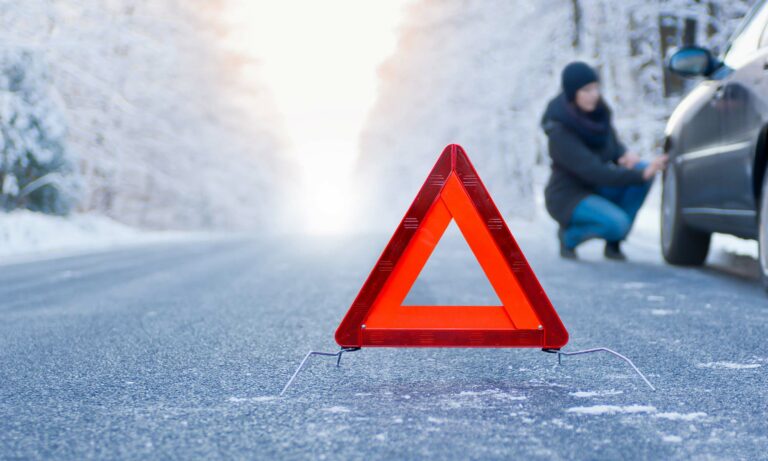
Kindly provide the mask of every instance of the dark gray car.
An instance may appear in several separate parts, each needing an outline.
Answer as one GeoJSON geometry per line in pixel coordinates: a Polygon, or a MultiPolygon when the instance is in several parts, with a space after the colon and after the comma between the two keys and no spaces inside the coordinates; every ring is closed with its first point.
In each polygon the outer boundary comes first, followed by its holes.
{"type": "Polygon", "coordinates": [[[768,127],[768,1],[758,2],[743,21],[723,55],[718,58],[704,48],[686,47],[673,54],[668,63],[670,70],[686,77],[704,76],[703,80],[682,100],[669,119],[666,130],[665,150],[670,156],[669,166],[664,175],[661,229],[663,256],[671,264],[696,265],[705,262],[712,232],[725,233],[759,241],[762,280],[768,286],[768,196],[762,192],[766,189],[766,137],[768,127]]]}

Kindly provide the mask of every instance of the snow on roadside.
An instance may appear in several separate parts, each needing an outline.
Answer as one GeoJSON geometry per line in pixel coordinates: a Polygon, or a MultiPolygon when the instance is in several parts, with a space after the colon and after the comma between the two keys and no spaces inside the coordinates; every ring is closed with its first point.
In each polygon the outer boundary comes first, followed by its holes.
{"type": "Polygon", "coordinates": [[[145,243],[171,241],[194,238],[202,238],[211,234],[201,232],[157,231],[142,230],[125,225],[104,216],[96,214],[73,214],[66,217],[54,216],[23,210],[16,210],[8,213],[0,212],[0,264],[10,263],[41,259],[83,252],[101,250],[122,246],[145,243]]]}

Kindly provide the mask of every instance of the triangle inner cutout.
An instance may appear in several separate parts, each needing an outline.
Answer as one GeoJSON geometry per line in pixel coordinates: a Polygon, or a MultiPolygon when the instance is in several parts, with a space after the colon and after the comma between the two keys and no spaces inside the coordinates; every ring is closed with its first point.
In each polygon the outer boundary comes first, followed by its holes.
{"type": "Polygon", "coordinates": [[[502,304],[477,260],[453,219],[405,298],[403,305],[498,305],[502,304]]]}

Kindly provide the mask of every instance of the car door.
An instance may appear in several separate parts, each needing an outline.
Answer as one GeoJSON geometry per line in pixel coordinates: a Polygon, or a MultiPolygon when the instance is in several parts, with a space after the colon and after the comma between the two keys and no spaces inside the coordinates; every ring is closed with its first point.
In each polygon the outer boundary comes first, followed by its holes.
{"type": "Polygon", "coordinates": [[[764,49],[756,52],[751,60],[733,71],[723,86],[721,99],[723,107],[721,129],[722,142],[719,154],[714,157],[721,175],[719,186],[721,193],[718,205],[730,217],[728,226],[743,227],[755,225],[756,207],[752,180],[753,176],[754,157],[760,135],[764,122],[759,106],[762,102],[763,84],[763,76],[768,70],[763,68],[768,57],[768,52],[764,49]]]}
{"type": "Polygon", "coordinates": [[[732,41],[724,59],[724,64],[705,85],[709,86],[711,97],[703,110],[709,114],[707,124],[695,124],[696,131],[713,130],[706,135],[712,142],[708,144],[702,143],[686,150],[679,160],[683,165],[681,169],[690,198],[684,206],[684,213],[717,222],[719,229],[744,234],[741,230],[754,228],[755,206],[752,190],[752,165],[757,135],[762,126],[759,113],[755,105],[757,100],[755,93],[764,91],[760,88],[762,80],[765,50],[761,48],[761,38],[768,22],[768,3],[760,2],[732,41]]]}
{"type": "Polygon", "coordinates": [[[761,31],[758,41],[745,43],[744,56],[737,60],[726,56],[725,64],[733,67],[733,71],[725,81],[723,92],[723,101],[724,109],[722,127],[722,142],[725,147],[722,164],[724,194],[722,201],[722,208],[732,211],[734,225],[754,227],[757,207],[753,184],[755,157],[758,141],[766,122],[766,95],[768,91],[768,35],[768,6],[757,16],[755,31],[759,27],[761,31]]]}
{"type": "Polygon", "coordinates": [[[710,187],[720,178],[712,153],[717,151],[721,143],[721,113],[723,109],[721,102],[722,82],[716,79],[703,81],[691,92],[677,109],[686,113],[687,119],[682,126],[678,140],[678,154],[675,158],[675,166],[679,176],[680,192],[680,203],[685,214],[699,214],[699,210],[708,209],[719,200],[717,188],[710,187]]]}

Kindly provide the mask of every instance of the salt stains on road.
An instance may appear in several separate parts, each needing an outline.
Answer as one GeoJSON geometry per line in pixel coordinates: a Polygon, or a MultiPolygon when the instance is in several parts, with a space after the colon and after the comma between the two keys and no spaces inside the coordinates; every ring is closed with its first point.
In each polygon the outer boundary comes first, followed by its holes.
{"type": "Polygon", "coordinates": [[[528,397],[520,395],[515,395],[502,391],[498,389],[488,389],[490,390],[478,391],[463,391],[458,394],[458,398],[478,398],[489,397],[498,400],[505,400],[509,401],[518,400],[526,400],[528,397]]]}
{"type": "Polygon", "coordinates": [[[625,406],[611,405],[595,405],[595,406],[567,408],[566,412],[582,415],[588,415],[623,414],[652,413],[656,412],[656,408],[652,406],[640,405],[629,405],[625,406]]]}
{"type": "Polygon", "coordinates": [[[571,395],[578,398],[586,398],[607,396],[623,394],[623,391],[610,389],[612,390],[596,391],[580,391],[568,393],[571,395]]]}
{"type": "Polygon", "coordinates": [[[342,406],[330,406],[332,407],[323,408],[322,411],[330,413],[336,413],[334,414],[343,413],[348,413],[351,411],[349,408],[342,406]]]}
{"type": "Polygon", "coordinates": [[[662,309],[651,309],[650,311],[651,315],[658,316],[665,316],[674,315],[680,312],[678,310],[662,309]]]}
{"type": "Polygon", "coordinates": [[[680,436],[674,435],[662,435],[662,441],[670,443],[678,443],[682,442],[682,438],[680,436]]]}
{"type": "Polygon", "coordinates": [[[696,365],[698,368],[721,369],[738,370],[749,369],[753,369],[761,367],[761,364],[755,363],[747,363],[749,364],[731,362],[725,361],[718,361],[716,362],[699,363],[696,365]]]}
{"type": "Polygon", "coordinates": [[[697,419],[706,418],[707,414],[703,412],[684,413],[670,412],[666,412],[660,413],[654,415],[655,418],[659,418],[671,420],[676,421],[692,421],[697,419]]]}
{"type": "Polygon", "coordinates": [[[254,397],[230,397],[227,402],[234,403],[255,403],[275,401],[280,397],[277,396],[258,396],[254,397]]]}
{"type": "Polygon", "coordinates": [[[642,282],[627,282],[622,284],[622,288],[626,290],[636,290],[644,288],[648,286],[648,283],[642,282]]]}
{"type": "Polygon", "coordinates": [[[565,411],[571,413],[582,415],[602,415],[625,414],[647,414],[654,418],[675,421],[691,421],[706,418],[707,414],[703,412],[682,413],[674,412],[657,412],[657,407],[646,405],[636,405],[619,406],[617,405],[606,405],[584,406],[570,408],[565,411]]]}
{"type": "Polygon", "coordinates": [[[454,394],[444,397],[439,404],[440,407],[450,409],[469,408],[473,408],[477,409],[495,406],[515,401],[523,401],[528,399],[528,396],[503,391],[499,389],[489,389],[478,391],[462,391],[457,394],[454,394]]]}

